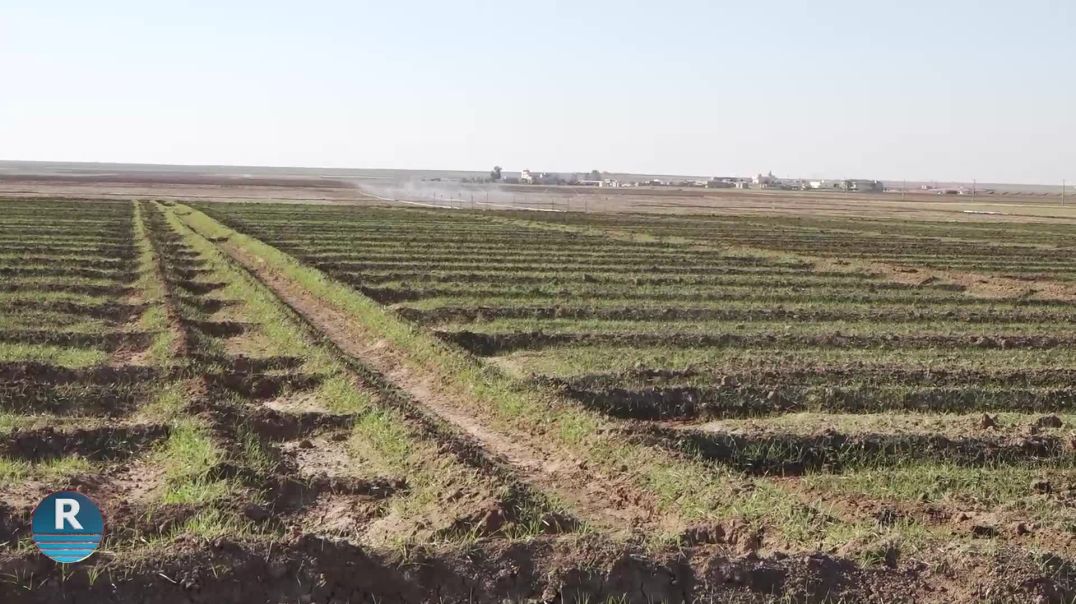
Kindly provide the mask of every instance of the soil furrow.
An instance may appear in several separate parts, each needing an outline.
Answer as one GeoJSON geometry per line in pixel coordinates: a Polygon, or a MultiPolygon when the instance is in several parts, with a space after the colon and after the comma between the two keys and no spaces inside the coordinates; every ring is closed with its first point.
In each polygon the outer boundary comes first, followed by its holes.
{"type": "Polygon", "coordinates": [[[533,350],[569,344],[620,346],[674,346],[679,348],[738,347],[786,349],[801,347],[844,349],[925,349],[939,348],[962,349],[972,348],[1001,350],[1022,349],[1047,349],[1076,346],[1076,336],[1067,334],[1057,335],[952,335],[930,334],[849,334],[831,333],[818,335],[775,333],[746,335],[730,333],[611,333],[589,332],[568,333],[520,332],[485,333],[466,330],[444,331],[437,330],[435,334],[446,341],[454,343],[480,356],[494,356],[522,349],[533,350]]]}
{"type": "Polygon", "coordinates": [[[551,306],[446,306],[429,309],[402,307],[396,310],[402,317],[422,323],[433,324],[444,322],[479,322],[497,319],[550,319],[652,321],[785,321],[808,322],[867,321],[875,323],[896,323],[938,321],[990,324],[1045,322],[1068,324],[1076,323],[1076,316],[1067,310],[1030,312],[1022,312],[1009,309],[991,312],[957,311],[934,311],[915,309],[874,310],[749,308],[696,308],[672,306],[653,308],[626,307],[618,308],[551,306]]]}
{"type": "Polygon", "coordinates": [[[962,466],[992,467],[1002,464],[1047,465],[1072,465],[1073,449],[1069,437],[1034,435],[1019,437],[951,437],[935,434],[902,434],[840,433],[833,431],[810,435],[772,433],[758,434],[740,434],[721,431],[710,431],[700,427],[684,426],[674,429],[651,426],[640,433],[665,445],[733,468],[746,474],[788,476],[816,472],[840,472],[853,468],[885,468],[920,461],[942,461],[962,466]]]}

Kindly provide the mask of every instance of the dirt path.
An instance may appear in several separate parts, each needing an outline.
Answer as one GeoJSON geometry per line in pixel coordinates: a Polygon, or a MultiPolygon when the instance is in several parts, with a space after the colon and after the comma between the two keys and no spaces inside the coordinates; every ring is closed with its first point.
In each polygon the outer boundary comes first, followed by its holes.
{"type": "Polygon", "coordinates": [[[586,463],[557,448],[540,435],[518,431],[507,432],[495,427],[493,421],[476,411],[476,405],[451,390],[437,374],[416,368],[405,360],[404,353],[393,348],[388,342],[369,333],[358,321],[308,292],[305,288],[268,267],[263,260],[230,243],[217,243],[220,248],[255,275],[283,301],[320,331],[343,351],[380,374],[393,385],[408,394],[417,405],[468,436],[494,457],[506,464],[524,482],[564,502],[578,519],[614,534],[657,524],[660,519],[654,511],[656,507],[630,483],[630,478],[612,479],[589,468],[586,463]]]}

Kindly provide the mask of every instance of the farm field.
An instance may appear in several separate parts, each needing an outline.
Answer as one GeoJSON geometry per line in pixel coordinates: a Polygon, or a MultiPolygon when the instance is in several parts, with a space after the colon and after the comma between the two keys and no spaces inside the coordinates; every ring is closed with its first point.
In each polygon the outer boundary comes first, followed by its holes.
{"type": "Polygon", "coordinates": [[[1069,225],[950,223],[816,217],[583,215],[296,205],[0,200],[0,434],[1,601],[504,601],[1069,601],[1076,595],[1075,363],[1069,225]],[[64,574],[34,551],[27,529],[30,510],[46,493],[81,490],[106,510],[108,541],[89,563],[64,574]]]}
{"type": "Polygon", "coordinates": [[[1007,553],[1058,562],[1072,557],[1073,415],[1072,301],[1064,299],[1065,262],[1046,270],[1049,258],[1063,258],[1066,226],[1018,227],[997,242],[998,227],[917,223],[889,225],[867,221],[706,218],[509,214],[202,205],[198,208],[370,297],[440,338],[465,349],[536,389],[552,391],[607,419],[628,439],[665,452],[672,459],[698,461],[727,488],[730,499],[693,514],[756,527],[759,549],[820,549],[898,569],[939,553],[981,565],[1007,553]],[[908,270],[937,267],[1014,277],[1031,285],[1027,291],[979,296],[958,282],[935,277],[912,280],[874,269],[883,261],[908,270]]]}

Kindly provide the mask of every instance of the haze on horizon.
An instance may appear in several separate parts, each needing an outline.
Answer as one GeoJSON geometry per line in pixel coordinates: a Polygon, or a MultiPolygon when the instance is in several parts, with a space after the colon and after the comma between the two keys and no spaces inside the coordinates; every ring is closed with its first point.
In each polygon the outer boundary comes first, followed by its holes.
{"type": "Polygon", "coordinates": [[[742,176],[772,169],[778,175],[1056,184],[1076,181],[1076,81],[1070,71],[1076,57],[1076,4],[1059,0],[912,2],[877,5],[853,1],[725,3],[675,0],[654,9],[652,3],[597,0],[578,2],[420,2],[266,1],[147,3],[121,0],[89,3],[61,0],[49,3],[7,3],[0,10],[0,159],[191,164],[486,170],[495,164],[518,169],[742,176]]]}

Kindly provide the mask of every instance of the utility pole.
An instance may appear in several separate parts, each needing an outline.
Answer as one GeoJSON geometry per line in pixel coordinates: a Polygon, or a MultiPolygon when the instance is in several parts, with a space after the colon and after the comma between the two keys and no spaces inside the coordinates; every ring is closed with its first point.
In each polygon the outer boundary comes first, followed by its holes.
{"type": "Polygon", "coordinates": [[[902,193],[901,197],[901,201],[904,202],[905,200],[906,193],[907,189],[907,180],[905,179],[902,186],[901,193],[902,193]]]}
{"type": "Polygon", "coordinates": [[[974,203],[976,198],[977,182],[974,178],[973,180],[972,195],[972,202],[974,203]]]}
{"type": "Polygon", "coordinates": [[[1062,185],[1061,204],[1063,208],[1065,206],[1067,190],[1067,181],[1063,178],[1062,185]]]}

